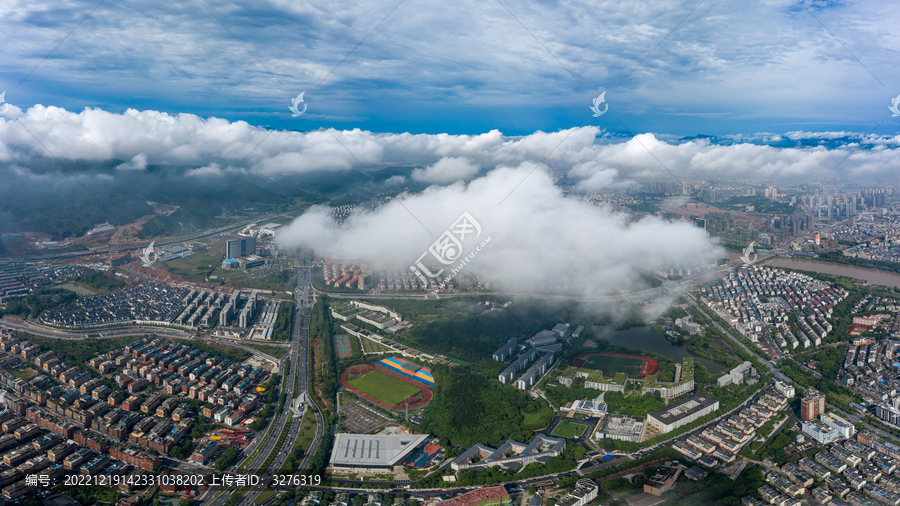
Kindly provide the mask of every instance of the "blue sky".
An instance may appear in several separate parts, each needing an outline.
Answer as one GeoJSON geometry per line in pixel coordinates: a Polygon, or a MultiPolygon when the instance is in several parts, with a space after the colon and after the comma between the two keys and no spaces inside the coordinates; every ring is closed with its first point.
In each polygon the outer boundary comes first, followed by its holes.
{"type": "Polygon", "coordinates": [[[0,91],[7,90],[6,101],[22,109],[38,104],[79,112],[88,106],[119,114],[130,108],[246,121],[253,125],[305,131],[325,127],[383,132],[478,134],[495,129],[512,136],[592,125],[606,131],[682,135],[846,131],[867,133],[884,120],[874,133],[887,136],[898,132],[897,118],[891,118],[887,106],[900,92],[900,31],[896,24],[900,8],[896,2],[742,1],[572,2],[499,1],[429,2],[406,0],[385,19],[398,2],[266,2],[202,0],[217,20],[196,0],[157,6],[135,1],[104,1],[68,38],[62,39],[97,5],[95,1],[54,1],[12,0],[1,5],[3,55],[0,61],[0,91]],[[286,106],[302,90],[309,108],[306,116],[291,119],[286,106]],[[591,99],[605,89],[610,112],[596,119],[590,115],[591,99]],[[19,83],[58,43],[58,47],[24,82],[19,83]]]}

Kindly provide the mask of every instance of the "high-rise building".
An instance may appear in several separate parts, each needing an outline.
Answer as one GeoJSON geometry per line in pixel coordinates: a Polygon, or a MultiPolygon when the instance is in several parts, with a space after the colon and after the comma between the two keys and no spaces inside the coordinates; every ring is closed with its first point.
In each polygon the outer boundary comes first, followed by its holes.
{"type": "Polygon", "coordinates": [[[805,393],[801,403],[801,419],[804,421],[810,421],[825,413],[825,396],[815,390],[810,388],[805,393]]]}
{"type": "Polygon", "coordinates": [[[239,258],[255,254],[256,246],[256,240],[252,237],[241,237],[240,239],[230,240],[226,242],[226,259],[232,259],[239,258]]]}

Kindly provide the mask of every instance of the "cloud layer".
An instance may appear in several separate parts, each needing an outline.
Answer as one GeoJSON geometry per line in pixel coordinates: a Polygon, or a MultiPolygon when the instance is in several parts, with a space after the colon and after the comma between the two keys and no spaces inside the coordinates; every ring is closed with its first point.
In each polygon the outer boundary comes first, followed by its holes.
{"type": "MultiPolygon", "coordinates": [[[[842,132],[792,132],[783,135],[761,134],[717,140],[705,138],[676,139],[670,136],[648,133],[626,138],[614,136],[594,125],[551,132],[538,131],[526,136],[508,136],[496,130],[476,135],[381,133],[358,130],[321,129],[308,132],[262,129],[241,121],[129,109],[120,115],[95,108],[75,113],[56,107],[36,106],[24,111],[13,106],[0,120],[0,162],[26,167],[37,161],[53,161],[49,154],[61,159],[88,161],[128,160],[118,166],[119,172],[144,171],[150,165],[187,166],[191,176],[220,177],[228,171],[273,176],[328,170],[372,169],[390,165],[419,167],[408,174],[413,181],[428,184],[444,184],[470,179],[483,170],[526,163],[543,163],[555,171],[580,180],[579,189],[589,191],[626,186],[642,180],[693,177],[716,179],[735,177],[815,183],[839,166],[836,177],[849,179],[894,177],[900,167],[900,136],[859,135],[842,132]]],[[[402,184],[402,176],[390,182],[402,184]]]]}
{"type": "Polygon", "coordinates": [[[490,241],[465,267],[465,271],[476,275],[479,279],[511,289],[561,288],[589,296],[629,287],[641,271],[673,264],[691,265],[721,257],[723,251],[709,239],[704,231],[685,223],[669,223],[650,217],[628,224],[624,216],[574,197],[564,196],[544,169],[530,162],[514,167],[500,167],[470,182],[430,188],[420,194],[403,196],[374,211],[356,213],[340,226],[334,226],[328,208],[312,208],[278,233],[276,239],[282,246],[311,248],[321,254],[335,253],[345,258],[357,258],[373,266],[407,270],[465,211],[482,226],[481,236],[463,239],[463,254],[467,255],[489,237],[490,241]]]}

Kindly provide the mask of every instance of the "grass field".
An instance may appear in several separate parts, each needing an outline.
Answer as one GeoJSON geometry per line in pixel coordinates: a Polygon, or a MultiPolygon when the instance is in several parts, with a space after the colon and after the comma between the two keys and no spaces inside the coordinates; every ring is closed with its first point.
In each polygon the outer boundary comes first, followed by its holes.
{"type": "Polygon", "coordinates": [[[366,338],[361,338],[363,348],[366,353],[373,353],[386,352],[391,350],[383,345],[366,338]]]}
{"type": "Polygon", "coordinates": [[[34,378],[40,374],[34,369],[29,367],[24,369],[17,369],[12,371],[12,373],[15,377],[23,380],[24,381],[29,381],[34,378]]]}
{"type": "Polygon", "coordinates": [[[523,413],[523,419],[522,426],[526,426],[530,427],[539,422],[542,416],[541,412],[536,412],[534,413],[523,413]]]}
{"type": "Polygon", "coordinates": [[[643,364],[643,360],[638,358],[611,356],[595,354],[590,354],[585,362],[583,367],[589,369],[600,370],[606,373],[616,373],[620,372],[628,374],[630,376],[635,377],[639,375],[643,364]]]}
{"type": "Polygon", "coordinates": [[[261,352],[271,356],[274,358],[279,359],[283,356],[288,352],[288,348],[282,347],[246,343],[245,346],[255,349],[261,352]]]}
{"type": "Polygon", "coordinates": [[[245,274],[241,269],[222,269],[220,266],[223,259],[223,255],[212,255],[205,252],[199,252],[187,257],[174,259],[163,264],[169,272],[197,281],[204,281],[207,274],[211,275],[215,275],[222,279],[226,279],[245,274]]]}
{"type": "Polygon", "coordinates": [[[561,420],[551,433],[551,435],[567,438],[572,438],[579,437],[587,430],[585,425],[573,423],[567,420],[561,420]]]}
{"type": "Polygon", "coordinates": [[[378,370],[373,370],[347,382],[354,387],[388,404],[393,405],[398,404],[405,399],[421,391],[420,389],[410,384],[398,379],[378,370]]]}

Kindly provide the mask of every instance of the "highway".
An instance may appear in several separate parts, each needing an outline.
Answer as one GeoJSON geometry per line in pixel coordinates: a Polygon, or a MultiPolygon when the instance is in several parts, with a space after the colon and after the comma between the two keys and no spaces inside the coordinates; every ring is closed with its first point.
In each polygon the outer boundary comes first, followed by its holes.
{"type": "MultiPolygon", "coordinates": [[[[309,384],[309,332],[311,316],[311,306],[315,304],[316,294],[312,288],[312,275],[311,266],[304,261],[301,268],[305,277],[302,294],[297,293],[300,297],[297,304],[306,302],[311,294],[313,298],[312,305],[306,306],[303,312],[303,326],[301,330],[301,352],[299,372],[300,376],[300,391],[307,393],[306,398],[307,406],[314,410],[316,421],[316,434],[300,466],[300,471],[308,470],[312,458],[316,452],[324,434],[325,426],[324,419],[319,408],[315,402],[314,396],[308,394],[309,384]]],[[[297,429],[292,430],[295,435],[297,429]]],[[[297,426],[299,429],[299,420],[297,426]]]]}
{"type": "MultiPolygon", "coordinates": [[[[281,469],[289,455],[302,421],[302,417],[292,416],[292,405],[297,396],[303,394],[307,404],[315,410],[318,424],[316,436],[303,463],[308,464],[310,456],[315,453],[324,430],[324,421],[310,396],[306,394],[309,380],[308,375],[310,308],[306,303],[310,288],[311,273],[308,267],[301,267],[298,276],[298,285],[294,295],[294,325],[292,329],[291,348],[290,353],[281,360],[289,359],[290,369],[286,387],[288,393],[286,405],[279,416],[266,431],[260,431],[242,454],[247,455],[229,470],[235,471],[249,460],[249,465],[245,465],[247,472],[274,473],[281,469]],[[284,441],[281,447],[276,448],[276,444],[289,418],[292,420],[288,433],[289,438],[284,441]],[[263,470],[263,465],[274,450],[276,457],[268,468],[263,470]],[[259,448],[264,435],[268,434],[265,444],[259,448]],[[250,456],[258,448],[258,453],[250,460],[250,456]]],[[[224,493],[210,500],[216,491],[211,486],[200,499],[210,506],[221,506],[231,498],[230,494],[224,493]]],[[[265,489],[266,481],[248,491],[241,504],[252,504],[265,489]]]]}
{"type": "MultiPolygon", "coordinates": [[[[251,224],[266,221],[285,216],[289,216],[285,213],[271,214],[265,215],[220,227],[208,229],[190,234],[157,241],[155,241],[155,247],[181,243],[241,228],[251,224]]],[[[61,258],[67,258],[119,252],[146,248],[151,242],[143,242],[114,247],[110,247],[102,249],[42,255],[38,256],[14,257],[10,257],[10,260],[15,261],[26,260],[30,261],[45,260],[61,258]]]]}
{"type": "Polygon", "coordinates": [[[142,336],[152,333],[164,337],[183,339],[190,339],[193,334],[169,328],[149,326],[134,326],[83,331],[74,331],[38,326],[12,316],[6,316],[0,319],[0,327],[29,333],[40,336],[65,340],[81,340],[91,338],[112,338],[126,336],[142,336]]]}

